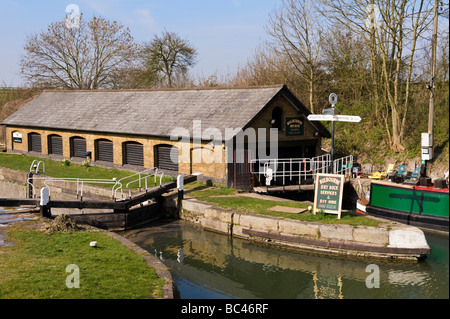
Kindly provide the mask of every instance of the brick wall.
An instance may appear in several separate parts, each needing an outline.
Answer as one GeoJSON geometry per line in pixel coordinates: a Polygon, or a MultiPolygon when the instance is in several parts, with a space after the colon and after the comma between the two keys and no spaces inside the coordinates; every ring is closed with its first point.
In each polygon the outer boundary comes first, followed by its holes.
{"type": "MultiPolygon", "coordinates": [[[[206,177],[212,178],[216,181],[226,181],[226,174],[225,151],[222,144],[214,146],[221,158],[215,158],[211,147],[208,143],[204,143],[200,146],[191,144],[185,146],[180,143],[168,139],[138,136],[133,136],[117,134],[106,134],[87,132],[75,132],[15,127],[6,127],[6,146],[8,151],[27,153],[29,144],[28,137],[28,133],[37,133],[41,135],[41,143],[42,155],[49,155],[48,144],[48,136],[54,134],[61,135],[63,143],[63,156],[52,155],[53,158],[70,159],[71,151],[70,141],[72,137],[81,137],[86,139],[86,151],[92,153],[91,158],[93,161],[96,157],[95,141],[98,139],[107,139],[113,142],[114,159],[112,164],[117,167],[121,167],[124,165],[123,158],[123,143],[131,141],[141,143],[144,151],[144,168],[150,168],[155,167],[155,146],[163,144],[170,145],[177,145],[179,153],[179,173],[184,174],[189,174],[197,172],[201,173],[206,177]],[[13,142],[12,135],[15,131],[22,134],[22,143],[13,142]],[[202,151],[199,158],[203,159],[201,163],[190,163],[190,158],[197,155],[202,151]],[[187,157],[183,157],[183,152],[187,152],[187,157]]],[[[86,160],[82,157],[79,161],[86,160]]],[[[32,154],[38,156],[41,154],[32,154]]]]}

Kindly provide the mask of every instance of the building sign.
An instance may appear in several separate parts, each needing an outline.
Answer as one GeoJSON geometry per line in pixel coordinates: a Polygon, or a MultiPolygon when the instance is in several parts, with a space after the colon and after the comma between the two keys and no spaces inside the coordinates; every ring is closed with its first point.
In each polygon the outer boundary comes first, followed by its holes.
{"type": "Polygon", "coordinates": [[[287,136],[304,135],[304,122],[302,118],[300,117],[286,117],[286,134],[287,136]]]}
{"type": "Polygon", "coordinates": [[[22,143],[22,134],[18,132],[13,132],[13,142],[18,143],[22,143]]]}
{"type": "Polygon", "coordinates": [[[337,214],[339,220],[341,216],[341,210],[343,193],[344,185],[344,175],[326,174],[317,174],[315,184],[314,211],[314,215],[319,211],[323,211],[326,213],[337,214]]]}

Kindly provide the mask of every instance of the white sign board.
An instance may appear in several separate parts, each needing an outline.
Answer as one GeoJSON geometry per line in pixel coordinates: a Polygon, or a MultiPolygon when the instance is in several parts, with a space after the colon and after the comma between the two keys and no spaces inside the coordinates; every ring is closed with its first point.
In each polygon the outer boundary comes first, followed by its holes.
{"type": "Polygon", "coordinates": [[[421,143],[422,147],[432,147],[433,145],[433,141],[432,134],[426,133],[421,133],[421,143]]]}
{"type": "Polygon", "coordinates": [[[362,119],[358,116],[342,115],[336,115],[334,116],[338,119],[334,121],[349,122],[360,122],[361,120],[362,119]]]}
{"type": "Polygon", "coordinates": [[[312,114],[307,116],[308,120],[313,121],[331,121],[350,122],[360,122],[361,118],[358,116],[343,115],[319,114],[312,114]]]}
{"type": "Polygon", "coordinates": [[[335,116],[330,114],[326,114],[322,115],[318,114],[310,114],[312,115],[308,115],[307,119],[311,121],[333,121],[335,116]]]}
{"type": "Polygon", "coordinates": [[[422,148],[422,160],[431,160],[433,157],[433,141],[432,134],[426,133],[422,133],[421,136],[421,140],[422,140],[421,144],[422,148]]]}
{"type": "Polygon", "coordinates": [[[13,142],[20,143],[22,143],[22,133],[17,132],[13,132],[13,142]]]}

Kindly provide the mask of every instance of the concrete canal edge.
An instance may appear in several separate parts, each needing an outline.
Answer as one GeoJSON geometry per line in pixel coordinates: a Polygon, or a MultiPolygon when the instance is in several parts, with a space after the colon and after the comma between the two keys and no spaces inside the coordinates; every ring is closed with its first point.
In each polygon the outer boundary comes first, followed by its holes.
{"type": "MultiPolygon", "coordinates": [[[[374,227],[326,224],[311,222],[306,222],[287,218],[258,215],[229,210],[218,207],[213,204],[186,197],[182,204],[181,219],[201,225],[205,229],[240,238],[295,248],[302,250],[328,254],[332,254],[375,258],[417,260],[430,254],[430,250],[423,231],[418,228],[397,223],[389,222],[389,226],[374,227]]],[[[175,199],[166,198],[165,206],[168,210],[176,205],[175,199]]]]}

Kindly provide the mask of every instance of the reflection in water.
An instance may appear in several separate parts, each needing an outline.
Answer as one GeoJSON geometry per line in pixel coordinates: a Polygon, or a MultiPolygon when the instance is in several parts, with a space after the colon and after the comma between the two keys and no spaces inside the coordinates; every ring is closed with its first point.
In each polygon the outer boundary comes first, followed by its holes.
{"type": "Polygon", "coordinates": [[[177,254],[177,261],[180,263],[182,263],[184,259],[184,251],[182,247],[180,247],[177,254]]]}
{"type": "Polygon", "coordinates": [[[182,221],[178,221],[150,227],[127,231],[121,234],[158,257],[169,267],[180,292],[181,298],[193,299],[198,298],[251,298],[312,299],[331,298],[335,299],[352,298],[449,298],[448,243],[448,236],[433,236],[429,242],[432,252],[430,257],[420,262],[397,262],[378,260],[367,260],[339,257],[322,256],[229,237],[224,235],[202,230],[196,226],[182,221]],[[370,273],[366,272],[367,265],[375,263],[379,268],[379,288],[367,288],[366,280],[370,273]]]}
{"type": "Polygon", "coordinates": [[[334,278],[330,277],[326,278],[317,274],[315,271],[313,275],[314,287],[314,299],[326,299],[330,298],[335,299],[343,299],[342,288],[342,279],[339,275],[334,278]],[[321,279],[318,278],[321,277],[321,279]]]}

